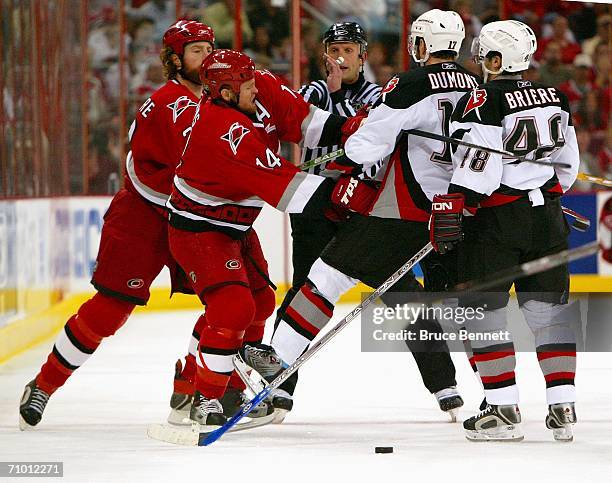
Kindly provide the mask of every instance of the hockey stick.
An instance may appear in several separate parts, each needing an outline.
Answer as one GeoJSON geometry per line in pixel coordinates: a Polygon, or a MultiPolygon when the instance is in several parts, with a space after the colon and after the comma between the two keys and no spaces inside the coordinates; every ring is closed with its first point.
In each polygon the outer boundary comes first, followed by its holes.
{"type": "Polygon", "coordinates": [[[574,220],[571,225],[575,230],[582,232],[586,232],[590,227],[590,220],[586,217],[566,207],[562,206],[562,210],[566,215],[570,216],[574,220]]]}
{"type": "Polygon", "coordinates": [[[344,149],[341,148],[326,154],[310,160],[296,166],[299,170],[305,171],[309,169],[342,156],[344,153],[344,149]]]}
{"type": "Polygon", "coordinates": [[[429,242],[408,261],[394,273],[379,287],[337,324],[317,342],[306,351],[290,366],[284,370],[237,413],[218,429],[208,433],[201,433],[198,446],[206,446],[212,444],[220,438],[256,406],[269,396],[270,392],[279,386],[313,356],[354,319],[368,306],[387,291],[412,268],[433,250],[433,246],[429,242]]]}
{"type": "Polygon", "coordinates": [[[482,291],[506,282],[529,276],[546,271],[561,265],[596,253],[599,249],[598,241],[594,241],[587,244],[572,249],[568,249],[527,262],[514,267],[499,271],[492,275],[479,280],[462,283],[455,286],[451,291],[466,292],[473,292],[482,291]]]}
{"type": "Polygon", "coordinates": [[[607,179],[602,177],[593,176],[589,174],[579,172],[577,176],[577,179],[588,182],[604,186],[611,187],[612,187],[612,180],[607,179]]]}
{"type": "Polygon", "coordinates": [[[417,129],[404,130],[405,133],[427,138],[455,144],[478,150],[513,158],[520,162],[526,162],[539,165],[548,166],[556,166],[560,167],[571,168],[570,164],[562,162],[550,162],[538,160],[532,160],[522,156],[518,156],[508,151],[482,146],[471,143],[455,138],[428,132],[417,129]]]}

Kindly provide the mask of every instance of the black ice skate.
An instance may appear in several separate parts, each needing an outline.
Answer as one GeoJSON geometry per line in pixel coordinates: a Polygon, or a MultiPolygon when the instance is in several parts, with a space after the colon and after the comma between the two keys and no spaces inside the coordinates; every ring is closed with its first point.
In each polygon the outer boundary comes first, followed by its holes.
{"type": "Polygon", "coordinates": [[[173,393],[170,400],[170,406],[171,410],[167,420],[169,424],[184,425],[190,425],[190,411],[193,398],[193,383],[186,378],[182,373],[182,364],[180,359],[176,361],[175,369],[175,373],[173,385],[173,393]]]}
{"type": "Polygon", "coordinates": [[[35,379],[26,385],[20,403],[20,417],[19,426],[22,431],[30,429],[37,425],[41,421],[43,413],[48,402],[50,395],[37,387],[35,379]]]}
{"type": "Polygon", "coordinates": [[[549,411],[545,421],[548,429],[552,429],[554,438],[556,441],[569,442],[573,441],[573,432],[572,427],[577,421],[574,403],[572,401],[567,403],[560,403],[549,405],[549,411]]]}
{"type": "MultiPolygon", "coordinates": [[[[226,392],[220,400],[223,408],[223,412],[226,417],[229,418],[235,415],[245,403],[249,402],[249,400],[241,390],[233,388],[228,388],[226,392]]],[[[264,401],[256,406],[247,416],[251,418],[263,418],[271,415],[274,413],[274,409],[269,401],[264,401]]]]}
{"type": "Polygon", "coordinates": [[[438,402],[440,409],[448,414],[452,422],[457,422],[458,409],[463,406],[464,402],[457,390],[456,386],[450,386],[452,387],[445,388],[435,393],[434,394],[438,402]]]}
{"type": "Polygon", "coordinates": [[[520,427],[521,417],[518,405],[514,404],[508,405],[488,405],[485,410],[470,418],[464,421],[463,425],[466,433],[466,438],[471,441],[522,441],[524,437],[520,427]]]}
{"type": "Polygon", "coordinates": [[[223,408],[218,399],[208,399],[200,393],[197,390],[194,395],[190,411],[190,420],[200,425],[200,431],[205,432],[211,431],[222,425],[227,421],[227,417],[223,413],[223,408]]]}
{"type": "MultiPolygon", "coordinates": [[[[279,357],[271,346],[263,344],[246,345],[240,351],[239,357],[245,364],[253,369],[262,376],[265,381],[269,383],[284,369],[281,358],[279,357]]],[[[273,422],[277,424],[282,423],[288,412],[292,410],[293,404],[292,395],[282,389],[278,388],[272,391],[269,398],[275,411],[275,417],[273,422]]],[[[253,389],[255,393],[259,392],[252,382],[244,380],[246,384],[253,389]]],[[[238,373],[243,377],[245,372],[239,370],[238,373]]]]}

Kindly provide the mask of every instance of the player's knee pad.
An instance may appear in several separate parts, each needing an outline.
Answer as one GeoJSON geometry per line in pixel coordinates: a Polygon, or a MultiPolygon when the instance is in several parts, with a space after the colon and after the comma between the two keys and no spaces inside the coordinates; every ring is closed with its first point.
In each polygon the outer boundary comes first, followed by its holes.
{"type": "Polygon", "coordinates": [[[206,318],[208,326],[220,329],[227,329],[233,331],[243,331],[250,325],[254,318],[255,314],[255,302],[249,288],[241,285],[232,284],[204,292],[204,298],[206,305],[206,318]]]}
{"type": "Polygon", "coordinates": [[[95,334],[102,338],[108,337],[114,334],[127,320],[134,309],[135,305],[117,298],[100,293],[96,293],[93,297],[83,304],[78,311],[77,315],[78,319],[90,329],[95,334]]]}
{"type": "Polygon", "coordinates": [[[335,305],[340,296],[354,286],[358,281],[346,275],[322,261],[319,257],[314,263],[308,275],[308,279],[316,289],[318,293],[331,303],[335,305]]]}
{"type": "Polygon", "coordinates": [[[268,286],[253,292],[252,293],[255,305],[254,321],[264,321],[273,314],[276,304],[275,292],[268,286]]]}
{"type": "Polygon", "coordinates": [[[534,300],[529,300],[521,305],[521,310],[529,326],[534,334],[536,346],[549,344],[570,343],[575,343],[582,327],[579,301],[574,301],[567,304],[556,304],[534,300]]]}

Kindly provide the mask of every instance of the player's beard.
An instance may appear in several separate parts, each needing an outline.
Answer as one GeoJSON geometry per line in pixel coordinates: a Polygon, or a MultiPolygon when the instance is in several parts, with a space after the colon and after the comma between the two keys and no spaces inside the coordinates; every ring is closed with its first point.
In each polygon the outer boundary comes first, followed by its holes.
{"type": "Polygon", "coordinates": [[[192,69],[188,70],[184,67],[183,66],[179,72],[183,78],[195,84],[200,85],[201,85],[201,81],[199,75],[199,69],[192,69]]]}

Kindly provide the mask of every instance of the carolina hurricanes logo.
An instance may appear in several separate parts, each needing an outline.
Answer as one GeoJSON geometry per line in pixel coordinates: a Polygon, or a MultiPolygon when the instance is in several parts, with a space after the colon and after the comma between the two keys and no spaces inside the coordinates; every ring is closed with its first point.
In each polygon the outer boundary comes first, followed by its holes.
{"type": "Polygon", "coordinates": [[[177,118],[186,110],[190,107],[196,107],[199,105],[190,99],[186,96],[182,96],[178,98],[174,102],[166,106],[173,111],[173,122],[176,123],[177,118]]]}
{"type": "Polygon", "coordinates": [[[228,260],[226,263],[226,268],[233,270],[233,269],[237,269],[241,268],[241,264],[239,260],[233,259],[232,260],[228,260]]]}
{"type": "Polygon", "coordinates": [[[250,132],[249,130],[237,122],[234,122],[231,126],[228,132],[221,136],[221,139],[228,142],[233,153],[236,155],[238,147],[244,136],[250,132]]]}
{"type": "Polygon", "coordinates": [[[393,91],[398,84],[399,83],[399,79],[397,76],[390,79],[381,92],[382,97],[383,95],[383,100],[385,100],[385,95],[392,91],[393,91]]]}
{"type": "Polygon", "coordinates": [[[468,101],[464,110],[463,117],[473,110],[476,110],[476,113],[479,120],[481,120],[479,109],[486,102],[487,98],[487,92],[483,89],[474,89],[470,94],[468,101]]]}
{"type": "Polygon", "coordinates": [[[127,286],[132,289],[138,289],[143,287],[144,286],[144,282],[142,279],[136,278],[135,279],[131,279],[127,282],[127,286]]]}

